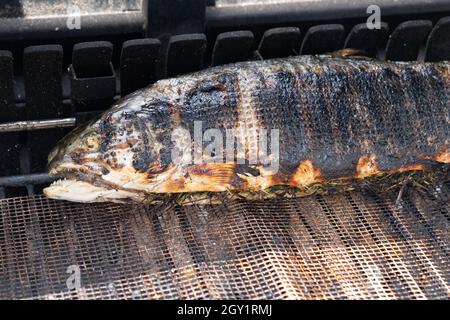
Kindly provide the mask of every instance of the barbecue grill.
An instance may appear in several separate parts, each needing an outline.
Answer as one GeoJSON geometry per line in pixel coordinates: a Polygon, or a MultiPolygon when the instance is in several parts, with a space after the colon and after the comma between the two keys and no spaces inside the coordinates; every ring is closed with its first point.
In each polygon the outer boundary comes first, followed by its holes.
{"type": "Polygon", "coordinates": [[[43,187],[52,181],[45,172],[47,154],[56,142],[72,128],[104,111],[118,98],[160,79],[231,62],[330,52],[344,48],[357,48],[375,59],[437,61],[450,60],[450,2],[446,0],[351,1],[305,0],[215,1],[184,0],[72,1],[11,1],[0,3],[0,298],[52,299],[57,298],[88,299],[98,298],[159,299],[197,298],[238,299],[320,299],[427,298],[446,299],[450,298],[450,182],[438,187],[432,195],[406,189],[399,202],[397,189],[389,193],[355,191],[294,199],[228,200],[224,203],[180,206],[172,204],[157,205],[80,204],[47,199],[41,195],[43,187]],[[373,4],[379,5],[382,21],[377,29],[369,28],[367,8],[373,4]]]}

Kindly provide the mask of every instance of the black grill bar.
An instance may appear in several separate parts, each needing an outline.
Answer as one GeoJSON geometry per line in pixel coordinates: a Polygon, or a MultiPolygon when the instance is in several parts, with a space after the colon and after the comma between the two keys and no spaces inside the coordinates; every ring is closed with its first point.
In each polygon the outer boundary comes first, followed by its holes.
{"type": "Polygon", "coordinates": [[[160,49],[161,43],[159,39],[144,38],[146,39],[135,39],[124,42],[122,47],[120,61],[120,71],[121,69],[120,80],[121,94],[125,95],[156,81],[156,67],[160,49]]]}
{"type": "Polygon", "coordinates": [[[37,39],[52,39],[75,38],[91,36],[109,36],[120,35],[125,33],[132,34],[143,34],[144,19],[141,12],[123,12],[125,13],[83,15],[81,18],[82,27],[79,29],[68,29],[67,24],[68,16],[49,17],[37,18],[21,18],[1,19],[0,26],[0,38],[2,42],[11,41],[37,39]]]}
{"type": "Polygon", "coordinates": [[[39,173],[35,174],[31,174],[21,175],[12,176],[0,177],[0,187],[19,187],[29,185],[47,184],[52,182],[58,179],[57,177],[51,177],[45,173],[39,173]]]}
{"type": "Polygon", "coordinates": [[[153,37],[166,37],[170,35],[204,32],[205,21],[205,12],[206,0],[188,0],[178,1],[156,0],[143,0],[142,6],[145,18],[145,27],[147,35],[153,37]]]}
{"type": "Polygon", "coordinates": [[[437,61],[450,60],[450,36],[449,38],[450,30],[450,17],[444,17],[437,22],[430,35],[428,39],[426,51],[426,61],[437,61]]]}
{"type": "Polygon", "coordinates": [[[225,32],[218,35],[215,42],[212,54],[212,60],[211,64],[214,66],[229,63],[240,61],[244,61],[250,58],[252,51],[252,47],[254,40],[254,34],[250,31],[235,31],[233,32],[225,32]]]}
{"type": "Polygon", "coordinates": [[[413,21],[407,21],[398,25],[389,38],[386,48],[386,60],[397,61],[411,61],[417,59],[420,47],[424,44],[432,28],[432,22],[428,20],[417,20],[413,21]]]}
{"type": "Polygon", "coordinates": [[[342,47],[343,42],[343,38],[345,30],[343,25],[339,24],[329,24],[325,25],[320,25],[311,27],[306,34],[303,41],[300,52],[305,55],[312,54],[323,53],[335,51],[342,47]]]}
{"type": "Polygon", "coordinates": [[[421,1],[413,0],[400,0],[396,1],[388,0],[358,0],[360,1],[349,0],[329,1],[323,0],[321,1],[312,1],[258,5],[232,6],[217,7],[213,6],[206,7],[206,29],[219,28],[228,28],[232,27],[237,28],[251,26],[270,24],[288,24],[300,21],[305,22],[334,21],[337,19],[346,19],[359,18],[362,16],[369,17],[366,11],[369,5],[377,5],[381,7],[382,18],[401,14],[402,15],[421,13],[442,13],[446,11],[450,11],[450,1],[446,0],[421,1]]]}
{"type": "Polygon", "coordinates": [[[367,56],[375,57],[378,51],[378,49],[383,47],[386,43],[389,29],[388,24],[383,22],[380,27],[380,29],[376,29],[372,30],[367,27],[366,23],[356,24],[352,29],[348,35],[345,41],[344,47],[347,48],[359,49],[363,51],[367,56]]]}
{"type": "MultiPolygon", "coordinates": [[[[26,112],[27,119],[34,119],[41,120],[53,117],[59,117],[63,116],[67,113],[64,109],[62,91],[63,48],[59,45],[41,45],[27,47],[24,51],[23,59],[24,71],[24,80],[26,96],[26,112]]],[[[27,149],[29,150],[30,160],[29,165],[25,165],[24,169],[32,173],[39,173],[45,170],[45,165],[48,154],[53,147],[56,141],[63,137],[67,132],[61,129],[47,129],[49,130],[30,133],[28,131],[27,144],[27,149]],[[51,135],[52,139],[47,138],[51,135]]]]}

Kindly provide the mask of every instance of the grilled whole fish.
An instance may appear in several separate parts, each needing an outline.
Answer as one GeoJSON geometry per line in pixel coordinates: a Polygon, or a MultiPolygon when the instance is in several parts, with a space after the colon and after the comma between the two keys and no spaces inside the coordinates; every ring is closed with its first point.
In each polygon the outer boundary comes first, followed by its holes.
{"type": "Polygon", "coordinates": [[[166,193],[218,192],[230,190],[263,190],[276,186],[288,186],[301,188],[330,181],[361,181],[371,176],[409,171],[447,171],[450,160],[450,63],[397,63],[363,59],[346,59],[327,56],[301,56],[289,58],[238,63],[217,67],[171,79],[161,80],[120,100],[99,118],[84,126],[76,129],[61,141],[49,156],[49,174],[65,178],[55,182],[43,191],[48,197],[83,202],[115,201],[146,201],[149,195],[166,193]],[[215,135],[213,140],[207,129],[215,129],[222,133],[222,141],[215,135]],[[229,132],[233,133],[231,142],[225,138],[229,132]],[[215,146],[222,144],[223,148],[210,148],[213,141],[215,146]],[[257,160],[250,161],[251,149],[257,160]],[[194,142],[199,133],[203,140],[194,142]],[[267,141],[266,146],[261,145],[259,141],[267,141]]]}

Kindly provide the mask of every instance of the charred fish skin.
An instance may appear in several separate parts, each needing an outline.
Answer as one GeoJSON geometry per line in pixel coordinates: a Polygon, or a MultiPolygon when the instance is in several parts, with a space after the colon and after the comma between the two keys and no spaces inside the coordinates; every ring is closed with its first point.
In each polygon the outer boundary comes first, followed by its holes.
{"type": "MultiPolygon", "coordinates": [[[[149,193],[165,193],[230,190],[235,189],[262,189],[279,185],[302,187],[313,183],[336,179],[360,179],[384,172],[399,172],[409,170],[434,170],[442,164],[449,164],[450,128],[450,66],[449,62],[435,63],[395,63],[361,59],[344,59],[325,56],[300,56],[291,58],[245,62],[217,67],[172,79],[162,80],[119,101],[96,121],[70,135],[49,155],[49,173],[70,179],[72,184],[59,182],[44,190],[46,196],[72,200],[73,180],[91,184],[97,197],[93,201],[121,201],[125,198],[142,199],[149,193]],[[277,172],[267,170],[262,163],[251,164],[231,162],[211,163],[205,154],[201,163],[177,164],[172,160],[172,151],[177,147],[172,134],[179,128],[187,129],[192,138],[195,134],[195,122],[202,123],[202,133],[209,129],[235,129],[236,143],[248,148],[258,143],[260,137],[257,129],[279,129],[279,163],[277,172]]],[[[236,154],[234,158],[248,158],[248,153],[236,154]]],[[[197,150],[201,153],[209,142],[204,142],[197,150]]],[[[185,136],[179,135],[175,140],[184,140],[185,136]]],[[[75,201],[84,198],[78,194],[75,201]]]]}

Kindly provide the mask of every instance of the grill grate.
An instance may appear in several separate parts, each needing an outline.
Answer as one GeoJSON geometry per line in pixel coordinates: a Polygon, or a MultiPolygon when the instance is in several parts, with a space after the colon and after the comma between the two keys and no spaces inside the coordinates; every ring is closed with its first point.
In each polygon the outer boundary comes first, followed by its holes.
{"type": "Polygon", "coordinates": [[[0,298],[71,298],[75,299],[110,298],[251,298],[302,298],[307,299],[330,298],[433,298],[446,299],[450,297],[450,205],[450,184],[446,184],[434,197],[409,191],[404,194],[400,203],[395,206],[396,194],[370,194],[358,192],[293,199],[283,199],[254,202],[234,200],[222,205],[178,206],[161,210],[154,207],[105,204],[86,205],[46,199],[41,196],[9,198],[0,201],[0,298]],[[66,285],[67,268],[72,265],[79,267],[81,276],[81,288],[69,290],[66,285]]]}

